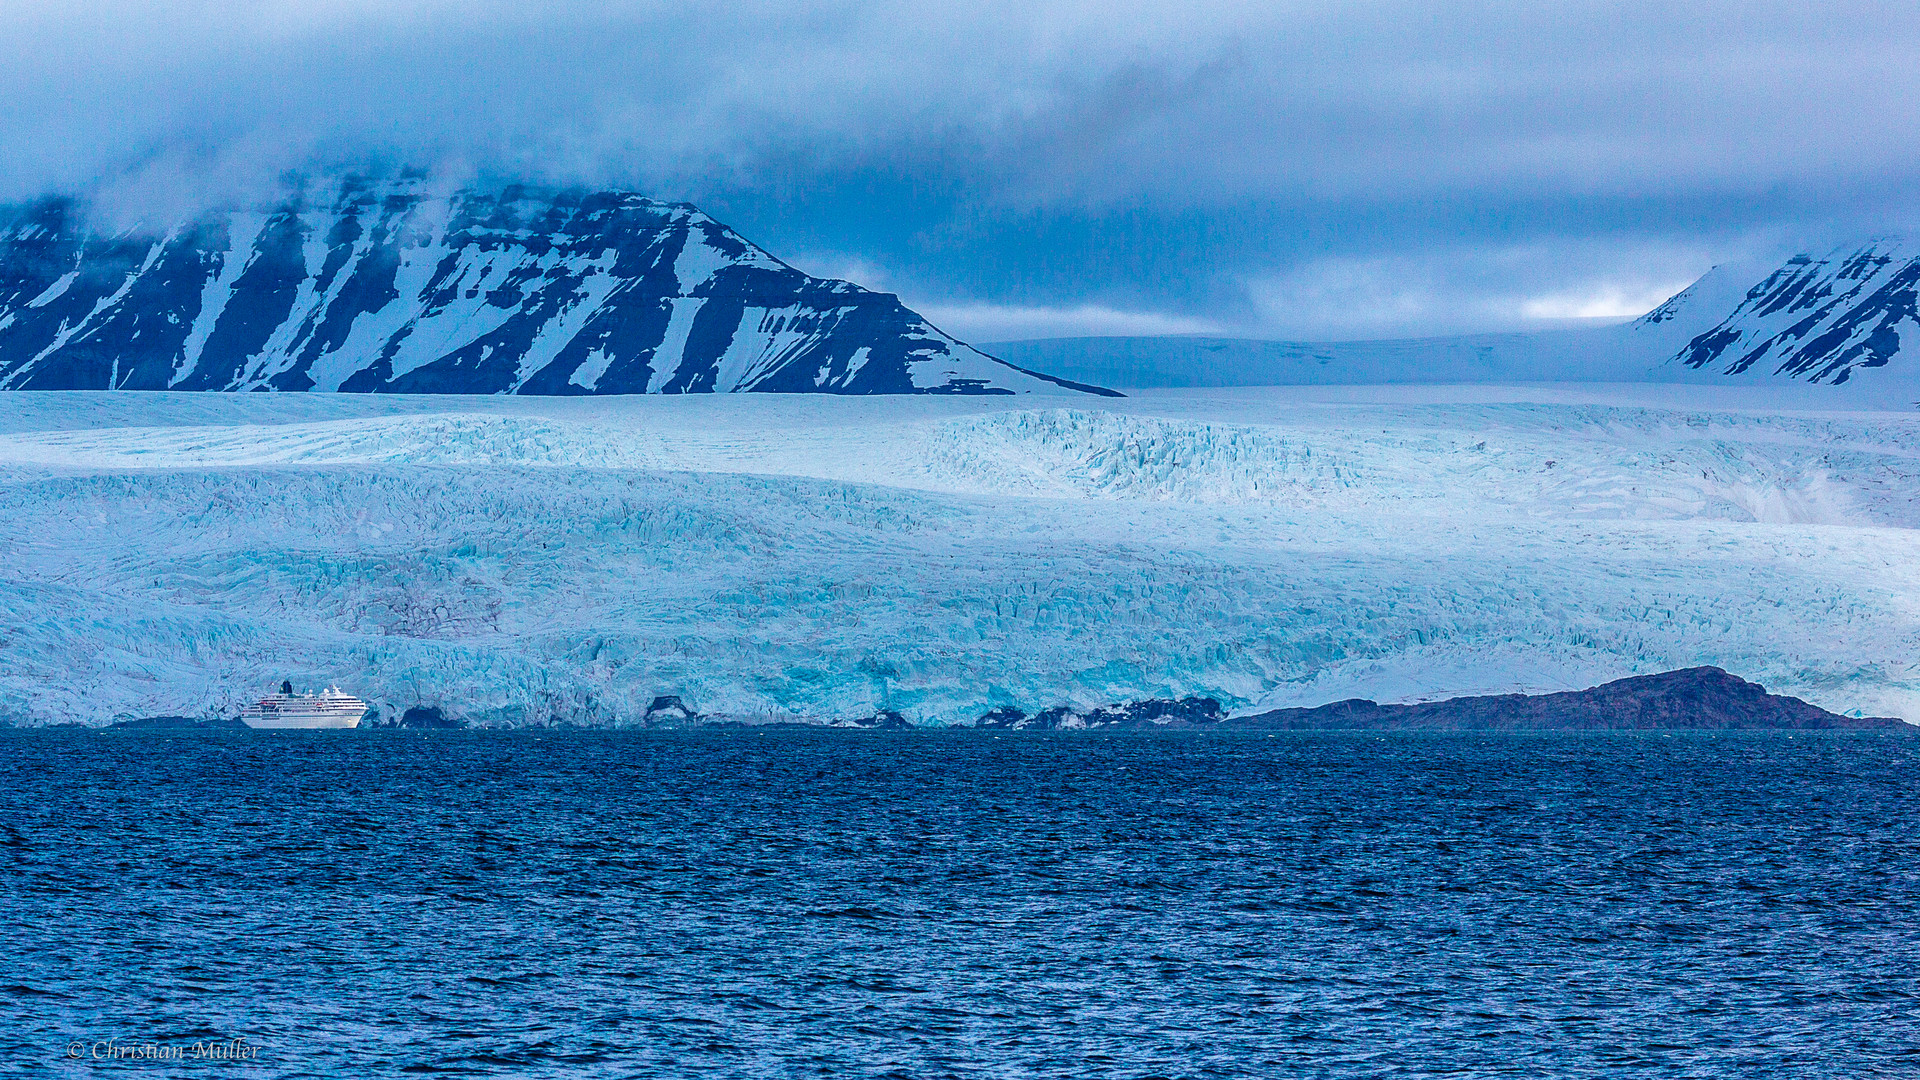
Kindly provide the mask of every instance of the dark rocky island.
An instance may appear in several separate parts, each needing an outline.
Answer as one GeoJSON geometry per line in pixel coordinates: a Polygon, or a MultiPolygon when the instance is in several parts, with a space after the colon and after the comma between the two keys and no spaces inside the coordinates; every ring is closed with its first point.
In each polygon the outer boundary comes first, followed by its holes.
{"type": "Polygon", "coordinates": [[[1844,717],[1790,696],[1777,695],[1715,667],[1697,667],[1625,679],[1584,690],[1538,695],[1514,694],[1464,697],[1418,704],[1384,705],[1365,699],[1352,699],[1312,708],[1288,708],[1240,717],[1224,718],[1218,702],[1206,698],[1142,701],[1079,713],[1061,707],[1033,715],[1003,707],[983,715],[976,726],[1000,729],[1092,730],[1147,729],[1556,731],[1649,730],[1911,730],[1901,719],[1844,717]]]}
{"type": "Polygon", "coordinates": [[[1763,687],[1713,667],[1699,667],[1618,680],[1585,690],[1539,695],[1512,694],[1457,698],[1421,704],[1382,705],[1360,698],[1313,708],[1275,710],[1223,722],[1226,727],[1270,729],[1590,730],[1765,730],[1905,729],[1909,726],[1895,718],[1856,718],[1833,713],[1794,697],[1768,693],[1763,687]]]}

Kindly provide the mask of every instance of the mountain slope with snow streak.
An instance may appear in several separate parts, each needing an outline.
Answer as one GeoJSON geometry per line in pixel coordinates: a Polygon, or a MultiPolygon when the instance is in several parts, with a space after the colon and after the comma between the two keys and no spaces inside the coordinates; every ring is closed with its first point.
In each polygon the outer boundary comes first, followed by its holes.
{"type": "Polygon", "coordinates": [[[712,396],[585,398],[36,393],[0,395],[0,720],[23,724],[222,712],[278,681],[339,684],[391,714],[421,704],[484,723],[639,723],[655,695],[677,694],[705,715],[842,719],[895,708],[917,723],[969,722],[994,706],[1086,708],[1147,698],[1215,697],[1235,710],[1586,687],[1615,678],[1708,663],[1838,712],[1920,718],[1920,419],[1909,414],[1751,409],[1696,387],[1647,391],[1477,389],[1471,399],[1428,400],[1402,390],[1166,392],[1063,408],[1006,398],[712,396]]]}
{"type": "Polygon", "coordinates": [[[347,181],[321,196],[297,195],[266,211],[218,214],[162,228],[107,234],[90,230],[71,200],[43,200],[0,228],[0,390],[248,390],[563,395],[758,391],[852,394],[1002,394],[1087,390],[1018,369],[942,334],[892,296],[798,272],[687,204],[663,204],[620,191],[463,190],[441,195],[416,180],[347,181]]]}
{"type": "MultiPolygon", "coordinates": [[[[1692,338],[1673,360],[1688,368],[1734,376],[1750,372],[1832,385],[1843,385],[1872,369],[1886,367],[1905,346],[1920,351],[1920,253],[1901,240],[1885,239],[1835,249],[1820,257],[1804,253],[1788,260],[1747,292],[1741,303],[1716,326],[1692,338]]],[[[1671,301],[1642,319],[1658,323],[1675,302],[1671,301]]],[[[1913,371],[1903,371],[1903,382],[1920,383],[1913,371]]],[[[1910,368],[1920,362],[1909,358],[1904,364],[1910,368]]]]}

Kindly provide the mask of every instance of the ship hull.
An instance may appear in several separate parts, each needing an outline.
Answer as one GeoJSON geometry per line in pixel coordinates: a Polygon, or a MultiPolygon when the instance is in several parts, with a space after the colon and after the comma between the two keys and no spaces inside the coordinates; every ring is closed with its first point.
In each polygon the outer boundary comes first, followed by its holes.
{"type": "Polygon", "coordinates": [[[357,711],[350,715],[342,713],[306,715],[292,714],[264,715],[242,715],[241,720],[250,728],[264,730],[303,730],[356,728],[363,712],[357,711]]]}

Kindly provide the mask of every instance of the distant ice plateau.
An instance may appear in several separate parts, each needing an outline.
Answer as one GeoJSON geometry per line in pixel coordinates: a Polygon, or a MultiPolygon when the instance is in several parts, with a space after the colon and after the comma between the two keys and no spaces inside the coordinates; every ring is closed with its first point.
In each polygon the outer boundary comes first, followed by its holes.
{"type": "Polygon", "coordinates": [[[1802,384],[1827,387],[1829,401],[1906,407],[1920,399],[1920,246],[1895,238],[1879,238],[1780,261],[1722,264],[1652,311],[1631,322],[1563,329],[1385,341],[1290,342],[1211,337],[1102,337],[984,343],[983,348],[997,356],[1063,377],[1123,388],[1308,385],[1510,383],[1569,381],[1679,383],[1741,387],[1802,384]]]}
{"type": "Polygon", "coordinates": [[[915,724],[969,721],[996,705],[1035,710],[1202,694],[1239,713],[1362,697],[1391,702],[1479,693],[1578,689],[1623,676],[1710,664],[1845,715],[1920,715],[1920,414],[1847,404],[1827,387],[1588,386],[1310,387],[1145,392],[1129,399],[769,396],[565,398],[84,392],[0,393],[0,720],[22,724],[228,713],[272,683],[340,684],[390,715],[420,705],[485,724],[636,724],[658,695],[677,695],[708,717],[837,719],[895,709],[915,724]]]}

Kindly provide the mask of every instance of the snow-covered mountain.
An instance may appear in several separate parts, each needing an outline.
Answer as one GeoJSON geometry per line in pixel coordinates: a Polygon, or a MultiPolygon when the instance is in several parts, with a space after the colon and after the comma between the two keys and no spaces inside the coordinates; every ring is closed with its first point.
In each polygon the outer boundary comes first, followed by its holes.
{"type": "Polygon", "coordinates": [[[1893,239],[1844,246],[1822,257],[1799,254],[1781,264],[1744,262],[1720,265],[1654,310],[1628,324],[1543,331],[1380,341],[1292,342],[1207,337],[1058,339],[989,343],[983,347],[1015,363],[1072,379],[1130,388],[1279,385],[1490,384],[1537,382],[1699,383],[1738,386],[1809,387],[1846,387],[1846,396],[1879,395],[1903,405],[1920,386],[1920,316],[1916,315],[1920,251],[1893,239]],[[1904,342],[1912,356],[1898,360],[1904,342]]]}
{"type": "Polygon", "coordinates": [[[46,199],[0,225],[0,389],[254,390],[571,395],[756,391],[861,394],[995,394],[1082,389],[1005,364],[938,331],[893,296],[796,271],[690,205],[661,203],[621,191],[467,190],[437,193],[418,178],[347,182],[257,212],[217,213],[163,228],[95,232],[72,200],[46,199]]]}
{"type": "MultiPolygon", "coordinates": [[[[1821,257],[1797,254],[1748,291],[1739,304],[1716,326],[1693,337],[1674,359],[1689,368],[1736,376],[1750,372],[1834,385],[1844,384],[1867,369],[1887,366],[1905,344],[1920,346],[1920,314],[1916,314],[1916,288],[1920,283],[1920,254],[1898,240],[1881,240],[1838,248],[1821,257]]],[[[1674,316],[1689,294],[1684,292],[1640,320],[1652,326],[1674,316]]],[[[1905,363],[1920,365],[1918,347],[1905,363]]]]}

